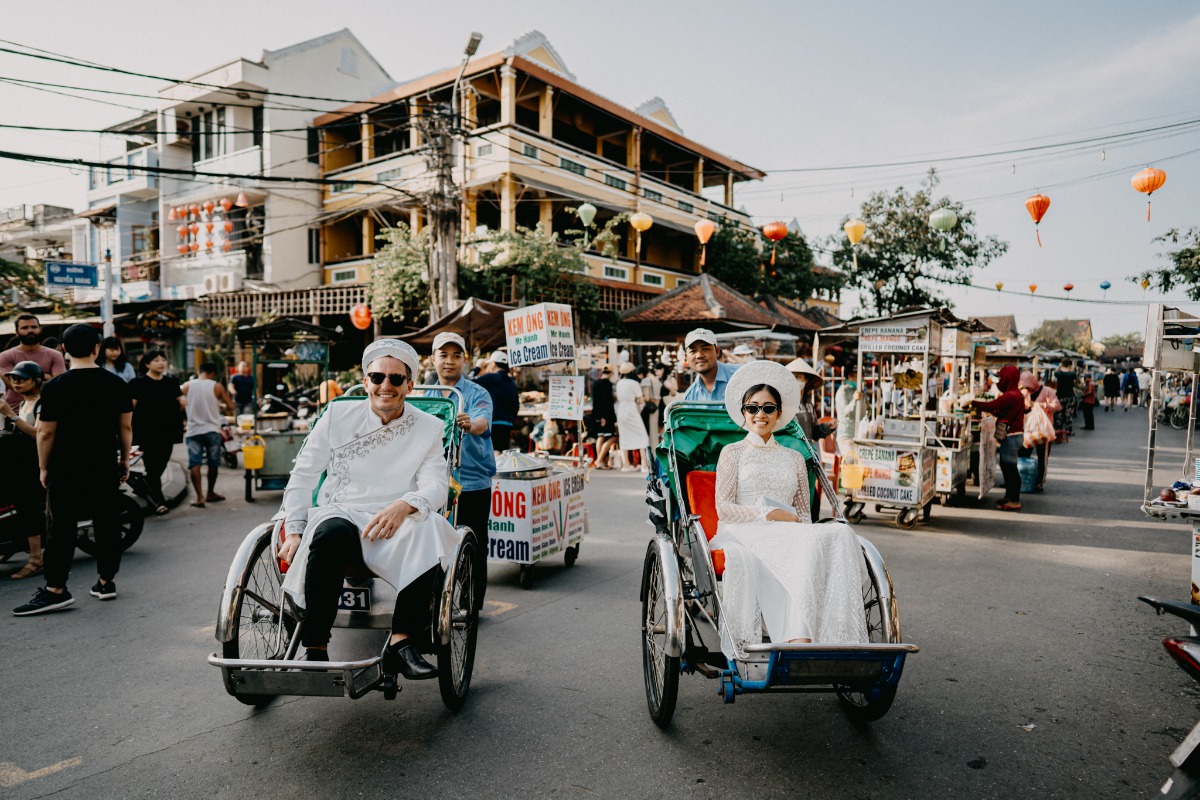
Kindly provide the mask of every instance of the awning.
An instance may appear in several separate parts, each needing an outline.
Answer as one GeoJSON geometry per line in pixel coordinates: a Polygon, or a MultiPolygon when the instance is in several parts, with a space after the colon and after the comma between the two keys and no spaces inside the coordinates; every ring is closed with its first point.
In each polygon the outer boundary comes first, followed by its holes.
{"type": "Polygon", "coordinates": [[[437,334],[444,332],[453,332],[462,335],[466,341],[469,349],[481,354],[485,351],[504,346],[506,340],[502,315],[513,307],[471,297],[460,308],[425,327],[415,332],[397,337],[412,344],[430,347],[437,334]]]}

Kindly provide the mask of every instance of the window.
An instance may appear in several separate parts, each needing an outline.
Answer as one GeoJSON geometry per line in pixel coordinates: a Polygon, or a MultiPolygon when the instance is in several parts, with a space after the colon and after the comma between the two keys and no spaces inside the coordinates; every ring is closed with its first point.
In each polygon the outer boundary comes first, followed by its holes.
{"type": "Polygon", "coordinates": [[[567,171],[583,176],[585,176],[587,171],[585,165],[568,159],[564,157],[560,157],[560,168],[567,171]]]}
{"type": "Polygon", "coordinates": [[[680,288],[689,285],[692,281],[691,279],[683,278],[676,278],[676,288],[680,288]]]}
{"type": "Polygon", "coordinates": [[[479,145],[476,151],[477,156],[487,156],[491,154],[493,149],[491,144],[482,144],[484,145],[479,145]]]}
{"type": "Polygon", "coordinates": [[[611,174],[605,174],[605,183],[607,185],[620,190],[626,190],[627,186],[626,181],[611,174]]]}
{"type": "Polygon", "coordinates": [[[320,133],[318,129],[310,126],[307,130],[307,160],[311,163],[316,164],[320,164],[320,133]]]}
{"type": "Polygon", "coordinates": [[[610,265],[606,264],[603,269],[603,277],[608,278],[624,281],[628,281],[629,276],[627,268],[623,267],[610,265]]]}
{"type": "Polygon", "coordinates": [[[357,281],[357,269],[350,268],[350,269],[337,270],[332,273],[330,283],[348,283],[357,281]]]}
{"type": "Polygon", "coordinates": [[[399,180],[401,178],[403,170],[399,167],[380,172],[377,176],[377,180],[382,182],[399,180]]]}
{"type": "Polygon", "coordinates": [[[707,217],[709,220],[719,224],[723,222],[724,220],[723,216],[717,212],[711,211],[707,211],[707,217]]]}
{"type": "MultiPolygon", "coordinates": [[[[261,147],[263,143],[264,131],[264,110],[262,106],[257,106],[252,109],[252,146],[261,147]]],[[[308,159],[316,163],[314,159],[315,150],[311,146],[311,137],[309,140],[310,146],[308,150],[308,159]]],[[[310,132],[314,129],[309,128],[310,132]]]]}
{"type": "Polygon", "coordinates": [[[192,124],[193,138],[193,143],[192,147],[194,160],[207,160],[223,155],[227,152],[226,123],[226,109],[222,107],[217,107],[206,112],[199,113],[192,124]]]}
{"type": "Polygon", "coordinates": [[[339,193],[353,190],[356,184],[352,181],[337,181],[331,185],[331,193],[339,193]]]}
{"type": "Polygon", "coordinates": [[[694,213],[695,209],[694,205],[680,199],[677,203],[678,208],[682,211],[686,213],[694,213]]]}
{"type": "Polygon", "coordinates": [[[316,264],[320,263],[320,229],[312,228],[307,231],[307,263],[312,264],[316,264]]]}
{"type": "Polygon", "coordinates": [[[643,273],[641,276],[641,282],[646,285],[660,287],[664,286],[664,279],[662,275],[650,273],[643,273]]]}
{"type": "Polygon", "coordinates": [[[522,152],[525,157],[536,159],[539,157],[539,151],[537,147],[529,144],[524,144],[523,147],[522,152]]]}
{"type": "Polygon", "coordinates": [[[663,196],[661,192],[647,188],[643,188],[643,196],[648,199],[658,202],[663,202],[663,196]]]}

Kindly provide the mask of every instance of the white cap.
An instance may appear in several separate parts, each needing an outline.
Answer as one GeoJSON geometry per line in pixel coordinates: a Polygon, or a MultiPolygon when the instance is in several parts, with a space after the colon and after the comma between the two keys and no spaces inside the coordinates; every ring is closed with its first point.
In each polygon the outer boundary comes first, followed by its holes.
{"type": "Polygon", "coordinates": [[[739,356],[754,355],[754,350],[749,346],[745,344],[741,344],[733,348],[732,355],[739,356]]]}
{"type": "Polygon", "coordinates": [[[501,350],[496,350],[490,355],[489,360],[497,364],[509,364],[507,352],[501,350]]]}
{"type": "Polygon", "coordinates": [[[436,335],[432,344],[432,350],[436,351],[447,344],[456,344],[465,354],[467,351],[465,340],[459,334],[452,332],[443,332],[436,335]]]}
{"type": "Polygon", "coordinates": [[[694,342],[699,341],[707,342],[715,347],[719,345],[714,333],[710,330],[702,328],[697,328],[688,333],[684,342],[684,348],[686,349],[691,346],[694,342]]]}
{"type": "Polygon", "coordinates": [[[627,361],[620,364],[618,370],[619,374],[625,375],[634,372],[635,368],[633,364],[627,361]]]}
{"type": "Polygon", "coordinates": [[[410,377],[416,382],[419,369],[419,357],[415,349],[406,342],[392,338],[375,340],[364,349],[362,360],[362,367],[365,374],[372,362],[380,357],[389,356],[395,358],[403,362],[409,369],[410,377]]]}

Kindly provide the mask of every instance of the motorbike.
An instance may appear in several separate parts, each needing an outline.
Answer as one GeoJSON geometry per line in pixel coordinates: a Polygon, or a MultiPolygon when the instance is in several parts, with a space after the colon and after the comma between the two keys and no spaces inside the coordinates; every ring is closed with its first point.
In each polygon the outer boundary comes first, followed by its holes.
{"type": "MultiPolygon", "coordinates": [[[[1162,786],[1159,795],[1167,800],[1187,800],[1200,797],[1200,723],[1197,723],[1170,756],[1169,759],[1175,770],[1162,786]]],[[[1168,637],[1162,643],[1167,652],[1193,680],[1200,681],[1200,636],[1189,635],[1168,637]]],[[[1146,596],[1138,596],[1140,600],[1154,608],[1158,614],[1167,613],[1180,617],[1190,624],[1193,635],[1200,628],[1200,607],[1189,602],[1165,601],[1146,596]]]]}

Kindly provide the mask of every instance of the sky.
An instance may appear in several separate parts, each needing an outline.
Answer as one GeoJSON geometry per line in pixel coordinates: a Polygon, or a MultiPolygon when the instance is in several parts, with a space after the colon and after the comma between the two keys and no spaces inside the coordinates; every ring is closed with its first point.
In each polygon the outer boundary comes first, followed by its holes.
{"type": "MultiPolygon", "coordinates": [[[[1039,288],[1033,299],[962,287],[948,292],[959,315],[1015,314],[1022,333],[1045,319],[1088,318],[1097,336],[1144,330],[1145,302],[1183,301],[1182,292],[1165,299],[1128,281],[1129,276],[1163,262],[1165,246],[1152,240],[1172,227],[1200,226],[1200,127],[1147,134],[1121,144],[1080,145],[1067,151],[946,161],[940,159],[1078,140],[1200,119],[1200,6],[1186,0],[969,3],[919,2],[726,2],[722,0],[571,2],[455,2],[450,14],[445,3],[369,0],[344,5],[297,0],[215,5],[201,15],[115,0],[98,13],[94,2],[45,0],[7,9],[0,38],[122,68],[176,77],[191,76],[236,57],[248,57],[348,27],[398,81],[454,64],[471,30],[484,34],[480,54],[500,50],[525,31],[541,30],[582,84],[628,107],[661,95],[688,137],[769,173],[767,180],[740,185],[735,201],[761,222],[797,219],[809,240],[824,247],[872,191],[915,190],[931,165],[943,178],[937,192],[975,211],[978,232],[1009,242],[1009,251],[976,276],[980,287],[1039,288]],[[1149,164],[1167,171],[1167,184],[1154,195],[1152,222],[1145,222],[1145,196],[1131,189],[1131,176],[1149,164]],[[1051,197],[1039,247],[1023,199],[1039,191],[1051,197]],[[1099,300],[1104,279],[1113,284],[1106,297],[1127,305],[1056,301],[1070,282],[1076,299],[1099,300]],[[823,169],[918,160],[913,166],[859,169],[823,169]]],[[[135,116],[137,112],[0,83],[1,122],[97,129],[135,116]]],[[[27,203],[85,206],[84,176],[59,168],[0,160],[0,208],[27,203]]],[[[51,64],[0,52],[0,76],[152,94],[161,83],[51,64]]],[[[33,133],[0,129],[0,149],[91,159],[110,152],[95,134],[33,133]]],[[[110,101],[148,108],[154,101],[109,97],[110,101]]],[[[854,313],[857,299],[848,294],[843,312],[854,313]]]]}

